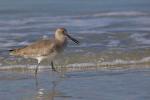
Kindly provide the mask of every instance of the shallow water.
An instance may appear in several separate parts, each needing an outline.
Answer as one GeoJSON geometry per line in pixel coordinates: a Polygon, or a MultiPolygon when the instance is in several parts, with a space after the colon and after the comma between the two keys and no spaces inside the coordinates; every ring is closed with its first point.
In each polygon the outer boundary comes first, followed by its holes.
{"type": "Polygon", "coordinates": [[[60,74],[47,71],[42,71],[38,73],[38,77],[37,82],[34,76],[35,75],[29,72],[21,73],[23,72],[9,71],[1,72],[0,77],[0,98],[3,100],[56,100],[92,100],[90,99],[98,100],[102,99],[103,100],[134,100],[132,99],[139,100],[149,100],[150,98],[149,94],[150,92],[149,88],[150,88],[149,84],[150,80],[150,69],[136,69],[132,70],[113,70],[97,71],[79,72],[65,73],[63,77],[60,74]]]}

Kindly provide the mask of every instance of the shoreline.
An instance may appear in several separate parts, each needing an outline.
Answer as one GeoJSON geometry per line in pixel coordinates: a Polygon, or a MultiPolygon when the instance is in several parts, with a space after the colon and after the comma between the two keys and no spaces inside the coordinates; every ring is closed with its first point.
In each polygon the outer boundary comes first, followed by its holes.
{"type": "MultiPolygon", "coordinates": [[[[139,69],[148,68],[149,70],[150,66],[150,64],[148,61],[148,63],[132,64],[124,64],[108,65],[97,65],[93,63],[94,64],[89,63],[75,64],[70,64],[70,67],[69,65],[65,66],[64,65],[62,66],[55,66],[57,71],[60,72],[78,72],[93,71],[98,71],[109,70],[107,71],[112,70],[118,70],[122,71],[121,70],[139,69]]],[[[32,72],[36,71],[35,70],[36,65],[27,65],[29,66],[23,65],[6,65],[8,66],[4,65],[6,66],[0,66],[0,71],[11,71],[26,72],[26,71],[29,72],[31,71],[32,72]]],[[[39,67],[39,71],[52,70],[51,67],[52,66],[48,66],[40,65],[39,67]]]]}

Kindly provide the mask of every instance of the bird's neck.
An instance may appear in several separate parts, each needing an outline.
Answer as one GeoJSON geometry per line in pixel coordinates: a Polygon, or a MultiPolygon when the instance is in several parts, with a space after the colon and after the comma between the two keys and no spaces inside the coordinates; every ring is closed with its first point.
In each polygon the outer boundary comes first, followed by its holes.
{"type": "Polygon", "coordinates": [[[61,40],[59,40],[55,39],[55,45],[57,49],[56,51],[58,52],[62,52],[67,45],[67,39],[61,40]]]}
{"type": "Polygon", "coordinates": [[[55,43],[58,45],[62,46],[66,46],[67,44],[67,38],[66,37],[62,38],[61,39],[59,38],[55,38],[55,43]]]}

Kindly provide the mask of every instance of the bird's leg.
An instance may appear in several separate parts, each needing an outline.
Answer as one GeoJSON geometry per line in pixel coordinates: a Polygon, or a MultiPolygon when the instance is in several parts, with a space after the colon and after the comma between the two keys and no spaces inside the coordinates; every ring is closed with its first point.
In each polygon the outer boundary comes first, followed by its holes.
{"type": "Polygon", "coordinates": [[[35,76],[37,76],[37,73],[40,63],[39,61],[38,63],[35,70],[35,76]]]}
{"type": "Polygon", "coordinates": [[[53,61],[51,61],[51,63],[52,71],[56,71],[55,67],[54,66],[53,61]]]}
{"type": "Polygon", "coordinates": [[[38,82],[37,73],[41,60],[38,60],[38,63],[35,70],[35,81],[36,89],[38,89],[38,82]]]}

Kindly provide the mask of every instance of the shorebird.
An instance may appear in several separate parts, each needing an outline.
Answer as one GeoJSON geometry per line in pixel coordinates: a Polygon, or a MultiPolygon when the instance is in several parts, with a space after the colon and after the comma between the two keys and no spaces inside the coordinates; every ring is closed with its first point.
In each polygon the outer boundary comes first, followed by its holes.
{"type": "Polygon", "coordinates": [[[65,28],[59,28],[57,29],[56,29],[55,33],[54,38],[50,39],[43,39],[26,46],[21,48],[17,48],[12,50],[10,50],[10,55],[15,56],[20,56],[20,57],[36,59],[38,63],[35,69],[35,77],[37,74],[38,68],[42,60],[49,58],[51,62],[51,66],[53,71],[57,71],[56,70],[54,66],[53,61],[56,55],[57,55],[64,50],[64,49],[67,45],[68,41],[67,42],[68,37],[70,39],[77,44],[79,44],[79,41],[74,38],[70,36],[65,28]]]}

